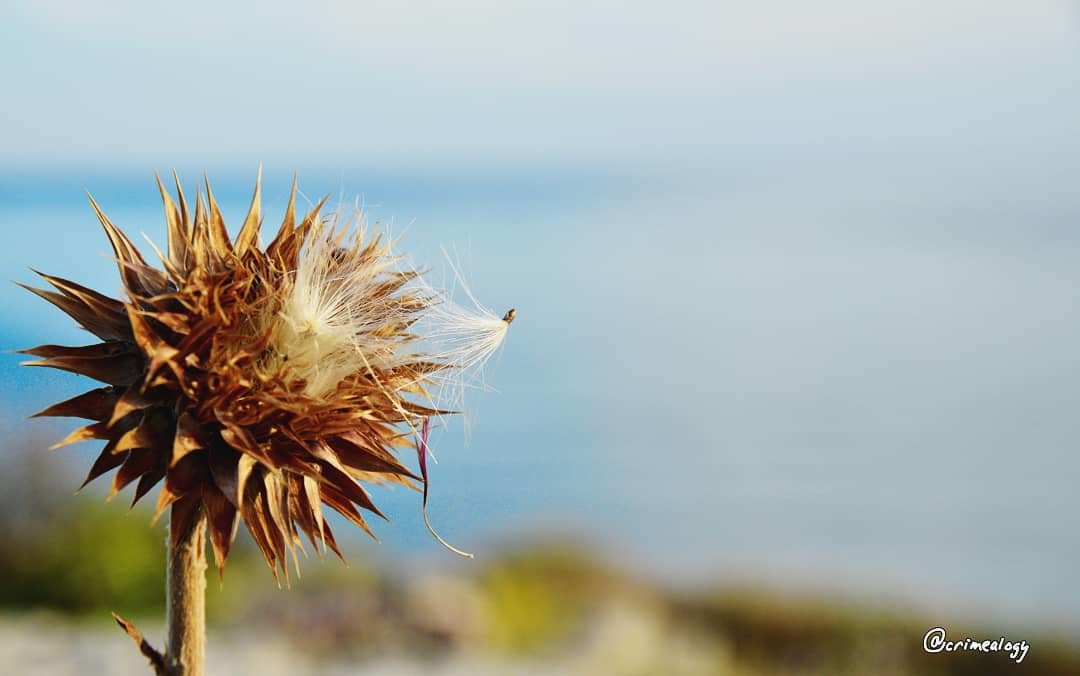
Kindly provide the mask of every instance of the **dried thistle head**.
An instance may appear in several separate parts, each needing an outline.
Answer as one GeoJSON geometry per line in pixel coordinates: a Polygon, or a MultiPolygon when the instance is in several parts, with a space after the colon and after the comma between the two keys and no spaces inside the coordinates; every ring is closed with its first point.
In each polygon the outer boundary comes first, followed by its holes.
{"type": "Polygon", "coordinates": [[[23,351],[41,358],[27,364],[62,369],[100,380],[106,385],[50,407],[36,415],[91,419],[56,446],[93,438],[107,441],[83,484],[116,469],[110,496],[136,481],[135,503],[160,483],[155,519],[169,507],[174,544],[203,512],[207,515],[215,561],[222,571],[240,520],[245,524],[277,578],[279,568],[288,580],[287,553],[296,561],[302,531],[318,551],[320,544],[341,554],[321,509],[325,503],[371,535],[362,510],[382,516],[361,483],[396,483],[414,487],[422,480],[401,463],[395,451],[406,446],[426,453],[427,418],[444,412],[434,391],[465,380],[499,346],[513,313],[499,321],[489,310],[466,311],[428,287],[417,273],[404,268],[386,240],[366,233],[361,220],[347,225],[319,217],[325,199],[297,222],[295,211],[295,181],[282,225],[268,246],[260,246],[260,186],[257,180],[251,207],[234,242],[230,238],[208,182],[190,211],[178,179],[176,202],[158,180],[168,231],[167,252],[157,252],[163,269],[151,266],[91,198],[91,203],[111,243],[127,298],[116,300],[63,278],[41,275],[56,291],[25,287],[66,312],[101,341],[81,348],[46,345],[23,351]]]}

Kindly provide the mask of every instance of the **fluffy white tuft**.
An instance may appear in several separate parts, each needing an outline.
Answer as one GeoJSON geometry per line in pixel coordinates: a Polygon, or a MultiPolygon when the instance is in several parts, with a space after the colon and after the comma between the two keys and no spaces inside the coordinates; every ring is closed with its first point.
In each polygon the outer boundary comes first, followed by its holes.
{"type": "Polygon", "coordinates": [[[467,389],[487,389],[482,369],[503,342],[510,322],[476,300],[456,265],[449,261],[457,284],[468,298],[468,307],[455,303],[452,292],[434,288],[377,236],[368,238],[362,214],[358,211],[353,226],[341,228],[319,223],[301,258],[287,295],[275,319],[270,342],[276,355],[272,368],[284,365],[306,381],[306,393],[316,397],[331,391],[348,375],[364,370],[385,369],[414,360],[436,361],[449,367],[427,377],[433,385],[430,402],[435,409],[463,410],[467,389]],[[403,273],[413,279],[392,297],[376,290],[387,280],[403,273]],[[384,329],[395,324],[409,325],[412,338],[395,337],[384,329]],[[425,300],[423,311],[413,312],[414,306],[400,300],[408,294],[425,300]],[[364,251],[378,251],[378,255],[359,255],[364,251]]]}
{"type": "Polygon", "coordinates": [[[394,358],[396,342],[380,336],[378,332],[392,322],[404,320],[402,310],[374,291],[393,267],[395,259],[389,256],[371,257],[343,255],[343,249],[355,251],[375,243],[365,242],[362,221],[358,221],[357,228],[338,231],[320,224],[302,253],[287,296],[283,301],[271,342],[280,360],[307,382],[306,391],[310,396],[318,396],[332,390],[347,376],[371,365],[387,366],[394,358]]]}
{"type": "Polygon", "coordinates": [[[439,390],[433,396],[438,408],[453,410],[464,409],[467,390],[488,390],[484,374],[484,367],[502,344],[509,328],[508,315],[501,317],[479,301],[468,286],[458,266],[446,255],[447,260],[455,278],[455,284],[466,298],[467,305],[456,303],[453,290],[435,290],[422,281],[427,292],[436,298],[418,324],[418,332],[422,337],[423,350],[451,368],[433,376],[439,390]]]}

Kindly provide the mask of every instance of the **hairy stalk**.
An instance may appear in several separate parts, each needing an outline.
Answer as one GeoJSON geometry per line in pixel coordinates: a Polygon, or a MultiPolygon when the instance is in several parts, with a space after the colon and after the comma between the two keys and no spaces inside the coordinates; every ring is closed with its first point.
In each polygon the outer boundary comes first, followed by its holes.
{"type": "Polygon", "coordinates": [[[169,549],[167,577],[167,642],[165,658],[166,673],[170,676],[203,676],[205,657],[205,574],[206,568],[205,543],[207,520],[205,513],[201,511],[185,533],[181,535],[169,549]]]}

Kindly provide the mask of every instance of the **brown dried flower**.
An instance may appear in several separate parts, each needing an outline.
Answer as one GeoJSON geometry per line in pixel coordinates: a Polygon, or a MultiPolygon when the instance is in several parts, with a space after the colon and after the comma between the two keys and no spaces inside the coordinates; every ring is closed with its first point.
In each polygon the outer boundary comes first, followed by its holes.
{"type": "Polygon", "coordinates": [[[191,213],[178,180],[176,201],[158,180],[168,229],[167,252],[158,252],[163,269],[154,268],[90,198],[112,245],[127,298],[117,300],[62,278],[41,274],[56,291],[25,287],[66,312],[102,342],[82,347],[45,345],[24,351],[40,359],[28,364],[62,369],[91,377],[107,385],[42,410],[38,416],[80,417],[93,422],[68,435],[58,446],[88,439],[107,441],[83,484],[116,469],[110,496],[136,481],[135,502],[162,481],[155,514],[170,508],[173,546],[205,510],[216,564],[223,570],[239,521],[244,523],[276,576],[288,578],[287,553],[296,561],[302,531],[318,551],[320,543],[341,554],[320,506],[328,505],[371,535],[362,510],[382,516],[360,482],[412,485],[422,480],[401,463],[394,450],[406,447],[426,452],[426,418],[442,413],[437,394],[468,381],[453,378],[478,366],[498,347],[514,314],[500,318],[478,305],[475,312],[466,311],[426,287],[417,273],[403,269],[388,242],[365,232],[362,221],[339,225],[318,215],[326,199],[296,223],[295,182],[282,225],[268,246],[260,246],[260,183],[236,240],[231,241],[209,184],[191,213]]]}

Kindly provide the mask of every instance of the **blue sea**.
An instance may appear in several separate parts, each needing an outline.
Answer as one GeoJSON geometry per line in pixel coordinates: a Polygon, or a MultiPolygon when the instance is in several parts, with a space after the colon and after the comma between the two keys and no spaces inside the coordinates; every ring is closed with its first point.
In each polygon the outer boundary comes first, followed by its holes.
{"type": "MultiPolygon", "coordinates": [[[[371,218],[389,223],[405,251],[439,283],[449,274],[442,249],[458,260],[477,297],[498,312],[515,306],[519,313],[502,350],[486,369],[491,391],[470,393],[468,439],[460,421],[437,433],[431,517],[448,541],[482,555],[505,542],[566,533],[631,569],[681,585],[717,580],[819,588],[933,609],[946,621],[955,616],[1072,629],[1080,627],[1080,490],[1080,200],[1066,175],[1048,181],[1037,172],[945,158],[932,168],[902,158],[834,157],[825,165],[769,159],[645,174],[632,168],[300,172],[300,188],[311,202],[329,193],[348,208],[359,197],[371,218]]],[[[44,171],[0,173],[0,267],[7,279],[33,284],[32,267],[117,293],[117,272],[83,191],[88,188],[114,221],[138,239],[165,240],[160,204],[150,171],[44,171]]],[[[0,358],[5,438],[58,433],[76,424],[21,420],[49,402],[88,386],[69,374],[17,368],[18,354],[0,358]]],[[[0,347],[89,342],[60,312],[10,283],[0,289],[0,347]]],[[[446,555],[423,527],[416,493],[375,489],[393,524],[376,524],[381,546],[350,536],[347,546],[387,558],[438,560],[446,555]]],[[[211,177],[228,223],[242,221],[255,172],[221,171],[211,177]]],[[[277,227],[293,168],[267,167],[264,191],[267,229],[277,227]]],[[[93,460],[92,443],[62,449],[74,467],[70,489],[93,460]]],[[[200,176],[184,175],[190,193],[200,176]]]]}

